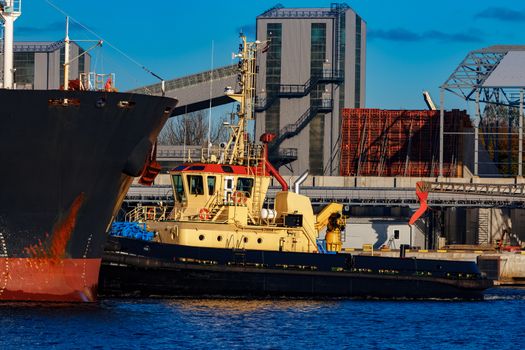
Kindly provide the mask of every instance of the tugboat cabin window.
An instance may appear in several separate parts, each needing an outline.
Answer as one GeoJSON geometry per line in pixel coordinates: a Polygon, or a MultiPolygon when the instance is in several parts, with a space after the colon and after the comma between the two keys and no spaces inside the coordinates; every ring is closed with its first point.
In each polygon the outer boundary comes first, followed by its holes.
{"type": "Polygon", "coordinates": [[[243,193],[247,198],[251,197],[251,193],[253,185],[253,179],[251,178],[238,178],[237,182],[237,186],[236,190],[239,191],[243,192],[243,193]]]}
{"type": "Polygon", "coordinates": [[[221,167],[224,172],[227,173],[232,173],[234,172],[232,167],[231,166],[223,165],[221,167]]]}
{"type": "Polygon", "coordinates": [[[188,181],[190,190],[190,194],[199,195],[203,195],[204,193],[203,178],[201,175],[188,175],[188,181]]]}
{"type": "Polygon", "coordinates": [[[226,178],[225,181],[225,189],[231,191],[233,190],[233,178],[226,178]]]}
{"type": "Polygon", "coordinates": [[[184,191],[182,176],[179,174],[175,175],[173,175],[173,181],[174,191],[176,199],[178,202],[182,202],[186,200],[185,196],[184,191]]]}
{"type": "Polygon", "coordinates": [[[207,177],[208,193],[209,195],[213,195],[215,191],[216,176],[209,176],[207,177]]]}

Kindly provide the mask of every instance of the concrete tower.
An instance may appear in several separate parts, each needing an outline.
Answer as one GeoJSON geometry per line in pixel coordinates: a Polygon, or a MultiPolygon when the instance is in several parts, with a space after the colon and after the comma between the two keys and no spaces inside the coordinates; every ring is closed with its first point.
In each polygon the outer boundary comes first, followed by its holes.
{"type": "Polygon", "coordinates": [[[256,137],[265,132],[271,132],[277,136],[271,151],[271,161],[281,167],[283,173],[299,174],[308,169],[312,175],[338,175],[340,139],[340,112],[342,108],[365,107],[365,69],[366,23],[347,4],[334,4],[329,8],[296,8],[290,9],[277,6],[265,12],[257,17],[257,39],[262,42],[269,39],[269,44],[258,57],[258,70],[256,113],[257,111],[256,137]]]}

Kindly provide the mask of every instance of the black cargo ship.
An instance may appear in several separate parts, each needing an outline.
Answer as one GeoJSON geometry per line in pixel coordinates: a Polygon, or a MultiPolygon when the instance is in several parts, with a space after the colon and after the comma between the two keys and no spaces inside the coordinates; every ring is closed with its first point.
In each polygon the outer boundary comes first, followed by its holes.
{"type": "Polygon", "coordinates": [[[123,93],[99,91],[59,91],[13,90],[1,89],[0,94],[1,117],[0,138],[0,246],[0,300],[90,301],[95,299],[100,263],[109,225],[119,209],[134,176],[139,176],[147,164],[154,141],[177,101],[169,98],[123,93]]]}

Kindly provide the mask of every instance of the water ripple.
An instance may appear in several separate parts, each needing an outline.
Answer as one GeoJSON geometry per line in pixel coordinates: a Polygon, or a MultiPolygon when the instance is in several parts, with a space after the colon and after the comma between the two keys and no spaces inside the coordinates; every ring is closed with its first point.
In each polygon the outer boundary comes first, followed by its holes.
{"type": "Polygon", "coordinates": [[[357,348],[364,349],[509,349],[520,343],[525,328],[522,324],[525,314],[525,289],[502,288],[489,290],[484,301],[466,302],[459,301],[315,300],[263,299],[259,300],[233,299],[193,299],[189,298],[145,300],[126,300],[110,299],[87,305],[24,303],[0,303],[0,349],[30,348],[35,349],[180,349],[335,349],[357,348]]]}

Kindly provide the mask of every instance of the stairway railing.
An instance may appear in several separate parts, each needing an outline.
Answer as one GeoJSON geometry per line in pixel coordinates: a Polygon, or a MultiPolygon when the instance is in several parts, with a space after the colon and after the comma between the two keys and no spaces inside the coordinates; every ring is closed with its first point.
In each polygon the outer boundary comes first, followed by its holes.
{"type": "Polygon", "coordinates": [[[328,83],[340,83],[344,81],[344,75],[342,70],[323,70],[319,75],[313,76],[303,84],[280,84],[277,92],[270,94],[265,98],[256,97],[255,112],[262,112],[266,110],[279,98],[299,98],[308,95],[317,84],[328,83]]]}
{"type": "Polygon", "coordinates": [[[320,104],[315,104],[308,108],[299,118],[295,123],[287,125],[280,130],[278,135],[270,147],[270,152],[272,153],[276,151],[281,143],[286,139],[293,137],[300,133],[318,113],[328,112],[332,111],[333,107],[333,102],[330,98],[326,100],[320,100],[320,104]]]}

